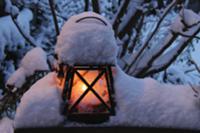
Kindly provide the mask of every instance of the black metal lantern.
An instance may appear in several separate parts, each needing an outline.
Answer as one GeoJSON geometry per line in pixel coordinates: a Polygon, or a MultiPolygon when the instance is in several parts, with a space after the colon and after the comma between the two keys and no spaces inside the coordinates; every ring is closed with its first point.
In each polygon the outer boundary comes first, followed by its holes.
{"type": "Polygon", "coordinates": [[[91,123],[95,123],[102,122],[109,119],[109,116],[115,114],[114,105],[114,98],[113,94],[114,94],[113,84],[112,69],[113,65],[76,65],[72,67],[67,67],[66,73],[65,71],[64,74],[64,79],[66,79],[62,82],[64,83],[63,98],[66,104],[65,108],[65,112],[68,118],[68,119],[78,121],[91,123]]]}

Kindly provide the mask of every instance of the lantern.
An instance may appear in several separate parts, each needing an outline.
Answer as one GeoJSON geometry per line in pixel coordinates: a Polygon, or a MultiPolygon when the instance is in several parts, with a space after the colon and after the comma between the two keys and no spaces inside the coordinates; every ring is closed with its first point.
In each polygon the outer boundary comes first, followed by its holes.
{"type": "Polygon", "coordinates": [[[64,73],[64,79],[62,83],[61,83],[64,89],[63,92],[63,98],[66,104],[65,108],[65,112],[68,118],[68,119],[72,120],[92,123],[96,123],[108,120],[110,115],[114,115],[115,114],[113,97],[114,91],[113,86],[112,69],[113,65],[92,65],[88,66],[84,65],[76,65],[72,67],[67,67],[66,71],[64,73]]]}

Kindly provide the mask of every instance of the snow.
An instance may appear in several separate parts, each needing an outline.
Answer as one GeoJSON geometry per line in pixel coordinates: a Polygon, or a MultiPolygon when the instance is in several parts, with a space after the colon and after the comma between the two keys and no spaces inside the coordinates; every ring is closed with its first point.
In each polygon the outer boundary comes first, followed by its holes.
{"type": "Polygon", "coordinates": [[[20,67],[22,68],[17,69],[11,76],[8,80],[6,84],[8,85],[15,86],[17,88],[21,88],[26,81],[26,76],[24,68],[20,67]]]}
{"type": "Polygon", "coordinates": [[[19,25],[24,32],[29,35],[30,33],[30,22],[33,18],[33,14],[32,11],[27,8],[25,8],[21,11],[20,12],[20,13],[17,18],[17,21],[19,25]]]}
{"type": "Polygon", "coordinates": [[[181,21],[183,19],[178,15],[175,19],[170,28],[174,33],[182,33],[184,28],[185,28],[185,27],[181,21]]]}
{"type": "Polygon", "coordinates": [[[11,0],[5,0],[6,6],[5,7],[5,11],[12,14],[14,16],[18,14],[19,12],[19,10],[16,6],[12,5],[11,0]]]}
{"type": "Polygon", "coordinates": [[[56,74],[57,73],[53,72],[48,74],[48,75],[41,79],[37,82],[25,93],[21,99],[21,102],[18,107],[16,113],[15,119],[14,120],[14,124],[15,128],[28,127],[38,127],[55,126],[63,122],[64,118],[61,114],[61,106],[62,102],[61,95],[61,91],[58,89],[55,78],[56,78],[56,74]]]}
{"type": "Polygon", "coordinates": [[[91,12],[85,12],[80,14],[72,17],[65,23],[59,36],[57,42],[56,46],[55,51],[58,56],[58,59],[59,63],[70,64],[68,65],[79,64],[115,64],[116,62],[116,58],[118,49],[112,28],[112,27],[107,20],[101,16],[95,13],[91,12]],[[96,17],[103,20],[107,25],[97,19],[93,18],[94,19],[88,18],[83,20],[77,23],[76,21],[85,17],[92,17],[96,17]]]}
{"type": "Polygon", "coordinates": [[[196,61],[197,65],[200,66],[200,53],[199,55],[200,51],[199,43],[198,42],[193,45],[195,50],[195,51],[191,53],[191,58],[196,61]]]}
{"type": "Polygon", "coordinates": [[[23,67],[24,68],[26,72],[26,76],[31,76],[29,75],[35,74],[33,73],[37,70],[49,70],[49,68],[47,62],[47,56],[44,50],[41,49],[43,48],[37,47],[35,48],[34,48],[29,52],[25,55],[21,62],[21,67],[23,67]]]}
{"type": "MultiPolygon", "coordinates": [[[[0,42],[0,60],[3,60],[5,57],[4,53],[6,44],[7,46],[7,50],[10,51],[16,51],[18,47],[19,46],[23,48],[25,45],[25,41],[21,34],[19,32],[17,28],[13,22],[10,16],[0,17],[0,37],[1,35],[0,42]]],[[[24,8],[19,14],[17,17],[17,21],[22,29],[28,34],[30,33],[30,26],[29,24],[32,19],[32,12],[28,9],[24,8]]]]}
{"type": "Polygon", "coordinates": [[[185,78],[185,74],[183,70],[184,69],[179,69],[182,67],[172,66],[168,68],[167,72],[168,76],[167,74],[167,80],[172,83],[174,84],[178,83],[185,84],[183,83],[188,83],[188,80],[187,82],[185,78]]]}
{"type": "Polygon", "coordinates": [[[200,23],[200,15],[196,14],[196,13],[189,9],[182,9],[180,13],[180,17],[181,15],[184,21],[187,25],[187,26],[191,26],[195,24],[200,23]]]}
{"type": "Polygon", "coordinates": [[[119,30],[120,32],[123,28],[124,30],[124,28],[127,24],[128,22],[131,18],[136,12],[137,11],[139,6],[141,6],[144,1],[145,0],[134,0],[130,1],[130,3],[128,7],[126,15],[122,18],[122,22],[119,26],[119,30]]]}
{"type": "Polygon", "coordinates": [[[179,15],[177,15],[176,19],[174,21],[171,26],[171,30],[176,33],[183,33],[183,29],[186,28],[182,21],[182,19],[187,26],[192,26],[196,24],[200,23],[200,16],[191,10],[187,9],[183,9],[181,10],[179,15]]]}
{"type": "Polygon", "coordinates": [[[6,117],[5,117],[1,119],[0,122],[0,133],[14,133],[13,122],[12,120],[6,117]]]}
{"type": "Polygon", "coordinates": [[[34,74],[35,71],[40,70],[49,70],[49,67],[47,63],[47,58],[46,53],[39,47],[35,47],[37,48],[34,48],[27,53],[22,60],[21,63],[20,67],[14,72],[8,80],[6,84],[8,85],[12,85],[18,88],[22,87],[22,85],[26,82],[26,78],[34,74]]]}
{"type": "Polygon", "coordinates": [[[119,68],[117,68],[116,75],[114,75],[114,79],[117,104],[116,111],[117,115],[112,117],[108,124],[113,125],[139,126],[148,127],[166,127],[183,128],[187,128],[200,129],[199,124],[200,111],[199,108],[199,98],[194,97],[194,91],[188,86],[178,86],[163,84],[161,84],[154,80],[150,78],[142,79],[138,79],[131,77],[127,75],[119,68]]]}
{"type": "MultiPolygon", "coordinates": [[[[190,38],[186,37],[182,37],[179,41],[180,42],[177,42],[176,46],[171,49],[167,52],[165,53],[156,60],[153,64],[154,68],[152,66],[152,70],[153,68],[154,70],[164,65],[175,56],[177,55],[177,51],[181,51],[179,50],[183,47],[185,47],[186,43],[190,38]]],[[[196,25],[192,27],[185,32],[186,35],[188,35],[192,36],[196,34],[196,32],[197,34],[200,28],[200,24],[199,24],[197,25],[196,25]]]]}
{"type": "Polygon", "coordinates": [[[9,61],[5,61],[5,67],[3,68],[4,70],[5,78],[4,76],[4,81],[7,81],[11,75],[15,72],[15,68],[14,63],[12,60],[7,60],[9,61]]]}
{"type": "MultiPolygon", "coordinates": [[[[116,115],[112,116],[110,120],[102,125],[134,126],[151,127],[164,127],[200,129],[200,121],[199,123],[200,112],[199,108],[200,104],[200,96],[195,97],[195,92],[188,86],[161,84],[151,78],[139,79],[126,75],[117,65],[113,73],[114,75],[114,84],[116,105],[116,115]]],[[[65,24],[58,38],[58,41],[56,47],[56,52],[58,56],[59,63],[63,63],[72,65],[75,64],[85,64],[116,63],[117,47],[114,37],[114,34],[109,23],[98,15],[90,12],[87,12],[70,18],[65,24]],[[94,16],[102,19],[107,23],[107,27],[100,20],[87,19],[83,20],[78,23],[75,23],[76,20],[86,16],[94,16]],[[101,35],[103,31],[104,36],[101,35]]],[[[62,123],[65,117],[61,115],[63,105],[61,97],[62,91],[57,85],[56,78],[56,73],[52,72],[34,84],[23,96],[17,110],[14,122],[15,128],[28,127],[36,127],[57,126],[62,123]]],[[[170,56],[174,56],[188,38],[183,37],[175,47],[159,58],[157,62],[154,62],[152,69],[156,69],[155,65],[163,65],[170,56]]],[[[32,60],[27,60],[22,63],[21,68],[34,70],[36,65],[30,63],[35,62],[35,57],[29,56],[32,60]]],[[[187,32],[193,34],[199,29],[199,25],[196,25],[187,32]]],[[[172,37],[170,33],[166,39],[167,43],[172,37]]],[[[196,91],[200,92],[200,88],[196,87],[196,91]]],[[[23,70],[25,74],[30,71],[23,70]]],[[[161,45],[159,49],[163,48],[161,45]]],[[[66,123],[70,125],[70,122],[66,123]]]]}
{"type": "MultiPolygon", "coordinates": [[[[109,121],[99,125],[108,126],[122,126],[157,127],[162,127],[167,128],[167,127],[187,129],[200,129],[199,125],[200,125],[199,119],[200,115],[199,105],[200,105],[200,96],[194,96],[196,93],[189,86],[161,84],[151,78],[139,79],[129,76],[123,72],[117,65],[113,71],[114,77],[114,84],[116,105],[116,115],[111,117],[109,121]]],[[[56,87],[56,73],[52,72],[32,86],[29,91],[25,93],[19,106],[16,113],[15,122],[15,127],[18,128],[22,127],[51,126],[56,126],[60,123],[63,122],[64,116],[61,116],[61,111],[60,111],[62,102],[61,97],[62,90],[56,87]]],[[[76,125],[68,121],[65,126],[84,126],[86,124],[80,124],[76,125]]],[[[200,88],[196,87],[195,89],[200,93],[200,88]]]]}

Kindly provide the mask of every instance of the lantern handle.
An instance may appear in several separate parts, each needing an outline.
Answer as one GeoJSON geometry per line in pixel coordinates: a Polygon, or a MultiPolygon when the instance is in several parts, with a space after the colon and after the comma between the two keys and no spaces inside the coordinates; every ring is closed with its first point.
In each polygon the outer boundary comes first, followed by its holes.
{"type": "Polygon", "coordinates": [[[86,17],[81,18],[77,20],[76,21],[77,24],[79,22],[86,19],[96,19],[100,21],[106,26],[107,26],[107,24],[103,19],[93,16],[88,16],[86,17]]]}

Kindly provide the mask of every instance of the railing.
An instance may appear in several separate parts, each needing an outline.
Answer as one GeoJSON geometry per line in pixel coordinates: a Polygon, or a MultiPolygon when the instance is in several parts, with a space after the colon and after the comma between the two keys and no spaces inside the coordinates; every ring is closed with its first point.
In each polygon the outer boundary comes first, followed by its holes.
{"type": "Polygon", "coordinates": [[[199,131],[197,130],[182,129],[168,128],[158,128],[140,127],[125,127],[120,126],[108,127],[102,127],[96,126],[98,127],[57,127],[39,128],[31,128],[17,129],[16,128],[15,133],[51,133],[199,133],[199,131]]]}

